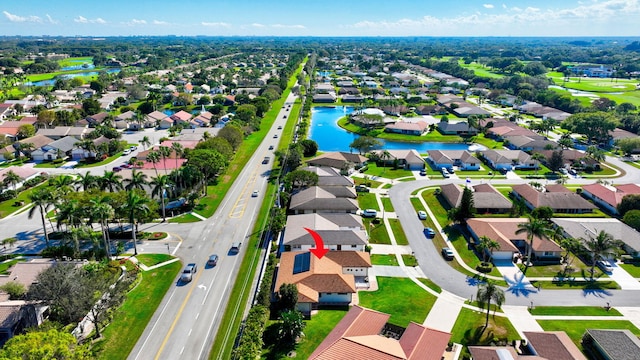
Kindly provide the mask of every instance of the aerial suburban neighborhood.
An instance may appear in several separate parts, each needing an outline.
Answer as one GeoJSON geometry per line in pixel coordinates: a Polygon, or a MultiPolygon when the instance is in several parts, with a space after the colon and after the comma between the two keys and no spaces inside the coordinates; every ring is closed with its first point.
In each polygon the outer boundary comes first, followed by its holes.
{"type": "MultiPolygon", "coordinates": [[[[36,36],[6,33],[0,42],[0,359],[259,359],[638,360],[640,337],[640,42],[637,37],[471,37],[141,36],[36,36]]],[[[4,10],[8,22],[46,24],[45,18],[20,17],[4,10]]],[[[73,19],[77,26],[104,22],[82,17],[73,19]]],[[[209,27],[229,28],[227,23],[207,23],[209,27]]],[[[148,24],[142,19],[125,26],[148,24]]]]}

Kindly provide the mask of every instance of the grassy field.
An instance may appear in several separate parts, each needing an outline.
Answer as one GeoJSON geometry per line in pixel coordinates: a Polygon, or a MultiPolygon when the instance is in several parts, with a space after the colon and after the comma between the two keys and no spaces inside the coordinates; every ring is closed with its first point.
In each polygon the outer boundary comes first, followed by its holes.
{"type": "Polygon", "coordinates": [[[357,196],[358,203],[361,209],[373,209],[378,211],[382,211],[378,205],[375,194],[371,193],[359,192],[357,196]]]}
{"type": "MultiPolygon", "coordinates": [[[[22,208],[22,206],[14,206],[15,202],[22,201],[26,205],[30,203],[29,195],[36,189],[44,186],[48,186],[46,181],[38,186],[22,191],[18,194],[16,198],[0,202],[0,218],[3,218],[9,215],[22,208]]],[[[36,213],[34,213],[34,217],[39,217],[39,212],[36,211],[36,213]]]]}
{"type": "Polygon", "coordinates": [[[437,298],[421,288],[408,278],[377,277],[379,289],[373,292],[363,291],[358,292],[361,306],[383,312],[391,315],[389,323],[399,326],[405,327],[412,321],[422,324],[437,298]]]}
{"type": "Polygon", "coordinates": [[[488,345],[494,338],[505,339],[509,341],[519,339],[519,335],[509,320],[505,317],[490,315],[488,328],[482,332],[486,317],[486,312],[481,312],[463,308],[460,313],[453,327],[451,341],[465,345],[488,345]]]}
{"type": "Polygon", "coordinates": [[[385,244],[390,245],[391,241],[385,225],[381,221],[377,224],[373,224],[370,219],[363,219],[363,222],[367,231],[369,235],[369,244],[385,244]]]}
{"type": "Polygon", "coordinates": [[[329,333],[347,313],[348,309],[327,309],[325,310],[320,310],[309,320],[305,321],[305,327],[303,331],[305,335],[300,343],[296,346],[296,355],[294,359],[298,359],[302,360],[308,358],[329,333]]]}
{"type": "Polygon", "coordinates": [[[542,281],[538,282],[534,281],[530,281],[534,286],[538,286],[538,283],[542,289],[547,289],[551,290],[556,289],[581,289],[598,291],[601,290],[615,290],[620,288],[616,282],[612,281],[542,281]]]}
{"type": "Polygon", "coordinates": [[[619,266],[620,266],[632,276],[635,278],[640,278],[640,263],[630,264],[624,264],[619,264],[619,266]]]}
{"type": "Polygon", "coordinates": [[[436,284],[431,280],[426,278],[418,278],[419,281],[424,284],[431,289],[438,293],[441,293],[442,291],[441,287],[436,284]]]}
{"type": "Polygon", "coordinates": [[[94,344],[93,348],[96,352],[96,358],[107,360],[117,360],[126,359],[144,330],[163,298],[168,289],[173,285],[176,277],[182,266],[181,262],[176,262],[142,274],[142,280],[128,295],[124,303],[117,311],[112,322],[103,332],[103,338],[94,344]]]}
{"type": "Polygon", "coordinates": [[[529,312],[533,315],[568,316],[622,316],[617,310],[613,308],[608,311],[603,307],[589,306],[542,306],[540,307],[535,307],[532,309],[529,308],[529,312]]]}
{"type": "Polygon", "coordinates": [[[379,167],[374,163],[369,163],[365,172],[366,175],[390,179],[395,179],[410,176],[412,176],[412,172],[407,170],[401,169],[394,169],[389,166],[383,167],[379,167]]]}
{"type": "MultiPolygon", "coordinates": [[[[528,268],[526,274],[529,277],[549,277],[564,276],[564,267],[561,263],[556,265],[547,265],[533,266],[528,268]]],[[[566,275],[577,277],[575,278],[584,278],[583,273],[588,279],[589,275],[590,266],[586,264],[579,259],[572,256],[573,260],[571,264],[572,271],[566,275]]],[[[609,277],[597,267],[595,269],[595,277],[609,277]]],[[[519,264],[520,269],[524,271],[524,265],[519,264]]]]}
{"type": "Polygon", "coordinates": [[[474,62],[467,64],[461,59],[457,61],[461,67],[471,70],[478,76],[490,78],[503,78],[505,75],[493,72],[487,67],[481,64],[474,62]]]}
{"type": "Polygon", "coordinates": [[[57,61],[60,67],[76,66],[81,65],[84,63],[88,63],[89,64],[93,63],[93,57],[69,57],[71,58],[62,59],[57,61]]]}
{"type": "Polygon", "coordinates": [[[371,259],[372,265],[378,265],[395,266],[399,266],[398,260],[397,259],[395,255],[391,254],[371,254],[371,259]]]}
{"type": "Polygon", "coordinates": [[[582,347],[580,341],[587,329],[628,329],[637,336],[640,336],[640,330],[629,321],[621,320],[539,320],[538,322],[545,331],[565,331],[574,343],[582,350],[582,347]]]}
{"type": "Polygon", "coordinates": [[[391,229],[394,235],[396,241],[398,245],[409,245],[409,244],[408,240],[399,220],[397,219],[388,219],[391,229]]]}
{"type": "Polygon", "coordinates": [[[174,256],[167,254],[141,254],[136,256],[137,260],[141,263],[147,266],[153,266],[170,260],[175,258],[174,256]]]}

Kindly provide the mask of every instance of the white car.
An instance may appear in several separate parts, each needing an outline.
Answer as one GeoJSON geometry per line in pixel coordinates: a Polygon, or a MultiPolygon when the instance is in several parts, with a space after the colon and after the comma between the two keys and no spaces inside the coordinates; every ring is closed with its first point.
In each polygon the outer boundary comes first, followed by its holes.
{"type": "Polygon", "coordinates": [[[259,192],[258,190],[254,190],[252,193],[251,197],[258,197],[259,192]]]}
{"type": "Polygon", "coordinates": [[[422,211],[418,211],[418,218],[421,220],[426,220],[427,218],[427,214],[426,212],[421,210],[422,211]]]}
{"type": "Polygon", "coordinates": [[[596,264],[603,272],[607,273],[611,273],[613,270],[613,269],[609,262],[604,260],[598,260],[596,264]]]}
{"type": "Polygon", "coordinates": [[[129,149],[125,149],[122,154],[124,156],[129,155],[131,152],[131,150],[129,149]]]}
{"type": "Polygon", "coordinates": [[[366,209],[362,211],[362,217],[376,217],[377,215],[377,211],[374,209],[366,209]]]}

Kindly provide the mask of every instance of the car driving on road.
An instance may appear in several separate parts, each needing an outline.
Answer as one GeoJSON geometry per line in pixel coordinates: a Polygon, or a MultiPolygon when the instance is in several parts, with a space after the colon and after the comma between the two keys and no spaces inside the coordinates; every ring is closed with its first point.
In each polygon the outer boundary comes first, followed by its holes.
{"type": "Polygon", "coordinates": [[[421,220],[426,220],[427,218],[427,213],[425,211],[420,210],[417,214],[418,214],[418,218],[421,220]]]}
{"type": "Polygon", "coordinates": [[[427,238],[431,238],[435,237],[436,233],[435,232],[432,228],[428,227],[426,227],[425,229],[424,227],[424,232],[427,238]]]}
{"type": "Polygon", "coordinates": [[[454,255],[453,251],[449,248],[447,247],[443,247],[441,251],[443,257],[447,260],[452,260],[454,259],[454,255]]]}
{"type": "Polygon", "coordinates": [[[181,283],[187,283],[192,281],[193,277],[193,276],[197,271],[197,265],[194,263],[189,263],[185,268],[182,273],[180,279],[181,283]]]}

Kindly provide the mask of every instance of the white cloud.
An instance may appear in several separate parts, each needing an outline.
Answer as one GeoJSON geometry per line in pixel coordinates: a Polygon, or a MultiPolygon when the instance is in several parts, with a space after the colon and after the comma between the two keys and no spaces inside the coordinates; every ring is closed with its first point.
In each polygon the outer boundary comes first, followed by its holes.
{"type": "Polygon", "coordinates": [[[297,29],[305,29],[306,27],[302,25],[290,25],[278,24],[274,24],[270,26],[274,28],[278,28],[297,29]]]}
{"type": "Polygon", "coordinates": [[[502,4],[502,8],[505,9],[507,9],[507,5],[506,4],[502,4]]]}
{"type": "Polygon", "coordinates": [[[202,22],[201,25],[209,27],[220,27],[227,28],[231,27],[231,25],[227,23],[223,22],[202,22]]]}
{"type": "Polygon", "coordinates": [[[40,17],[32,15],[30,16],[21,16],[9,13],[10,12],[4,11],[3,12],[3,13],[7,19],[11,22],[35,22],[40,23],[43,21],[40,17]]]}
{"type": "Polygon", "coordinates": [[[53,19],[49,14],[47,14],[45,15],[49,23],[53,24],[57,24],[59,23],[58,21],[53,19]]]}
{"type": "Polygon", "coordinates": [[[146,20],[132,19],[130,23],[134,25],[146,25],[147,23],[147,21],[146,20]]]}
{"type": "Polygon", "coordinates": [[[155,20],[154,19],[152,23],[155,25],[169,25],[169,23],[165,21],[155,20]]]}
{"type": "Polygon", "coordinates": [[[94,23],[101,24],[105,24],[106,22],[105,20],[101,18],[91,19],[86,18],[82,16],[78,16],[78,17],[73,19],[74,22],[87,24],[88,23],[94,23]]]}
{"type": "Polygon", "coordinates": [[[493,9],[494,7],[494,5],[492,4],[483,4],[483,7],[489,9],[493,9]]]}
{"type": "Polygon", "coordinates": [[[263,28],[266,26],[263,24],[258,23],[254,23],[250,25],[253,27],[259,28],[263,28]]]}

